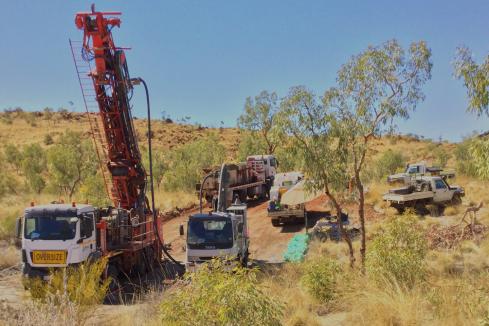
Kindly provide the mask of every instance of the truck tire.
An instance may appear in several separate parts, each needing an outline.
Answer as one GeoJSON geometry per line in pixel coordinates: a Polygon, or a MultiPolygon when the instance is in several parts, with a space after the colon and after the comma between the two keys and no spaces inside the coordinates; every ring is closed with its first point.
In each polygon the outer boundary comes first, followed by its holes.
{"type": "Polygon", "coordinates": [[[433,217],[439,217],[441,214],[441,207],[439,205],[433,204],[427,207],[430,213],[430,216],[433,217]]]}
{"type": "Polygon", "coordinates": [[[457,193],[453,195],[451,202],[452,205],[458,205],[462,204],[462,200],[459,194],[457,193]]]}
{"type": "Polygon", "coordinates": [[[271,222],[272,222],[272,226],[277,227],[280,225],[279,220],[277,219],[272,219],[271,222]]]}
{"type": "Polygon", "coordinates": [[[244,256],[245,257],[242,257],[241,261],[241,265],[244,269],[245,268],[248,266],[249,255],[249,251],[247,250],[244,256]]]}
{"type": "Polygon", "coordinates": [[[120,272],[118,268],[118,267],[113,264],[109,264],[107,268],[107,277],[110,277],[110,282],[109,284],[105,301],[110,304],[116,304],[120,302],[121,300],[121,290],[122,288],[120,282],[119,276],[120,272]]]}

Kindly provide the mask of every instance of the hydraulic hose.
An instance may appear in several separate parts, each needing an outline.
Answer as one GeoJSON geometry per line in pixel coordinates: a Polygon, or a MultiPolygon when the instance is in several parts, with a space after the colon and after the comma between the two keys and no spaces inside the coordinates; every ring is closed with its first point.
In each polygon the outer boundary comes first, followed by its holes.
{"type": "Polygon", "coordinates": [[[159,231],[157,227],[157,216],[155,207],[154,190],[152,156],[151,118],[150,104],[149,93],[147,85],[145,81],[141,78],[137,78],[137,81],[141,82],[145,88],[147,109],[147,115],[148,123],[147,121],[148,143],[149,165],[150,184],[151,200],[151,206],[153,217],[153,226],[156,236],[162,247],[162,249],[165,254],[170,260],[176,264],[181,265],[181,263],[173,258],[168,251],[165,246],[159,234],[159,231]]]}

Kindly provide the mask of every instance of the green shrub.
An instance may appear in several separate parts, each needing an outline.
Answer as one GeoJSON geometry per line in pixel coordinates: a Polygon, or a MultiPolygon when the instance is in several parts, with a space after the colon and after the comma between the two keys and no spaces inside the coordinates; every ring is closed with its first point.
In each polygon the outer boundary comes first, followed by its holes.
{"type": "Polygon", "coordinates": [[[54,142],[53,138],[50,134],[46,134],[44,137],[44,144],[47,145],[52,145],[54,142]]]}
{"type": "Polygon", "coordinates": [[[237,157],[238,161],[245,161],[248,156],[252,155],[267,154],[268,149],[265,140],[261,137],[257,136],[256,133],[244,130],[242,130],[241,133],[240,141],[238,149],[237,157]]]}
{"type": "Polygon", "coordinates": [[[90,306],[102,303],[105,297],[110,281],[110,277],[102,281],[101,277],[107,266],[107,259],[101,259],[93,262],[86,262],[74,267],[61,268],[51,271],[50,278],[47,283],[37,278],[24,280],[33,298],[45,301],[49,298],[52,304],[60,304],[63,295],[66,295],[69,301],[78,305],[85,306],[90,306]]]}
{"type": "Polygon", "coordinates": [[[451,156],[450,154],[446,152],[444,148],[440,146],[438,146],[432,153],[434,157],[435,161],[434,163],[438,166],[443,168],[446,167],[447,163],[451,156]]]}
{"type": "Polygon", "coordinates": [[[9,240],[13,238],[15,234],[15,226],[17,217],[20,216],[20,212],[15,212],[7,215],[3,216],[0,217],[0,240],[9,240]]]}
{"type": "Polygon", "coordinates": [[[471,141],[470,139],[467,139],[457,145],[454,151],[454,156],[455,154],[457,172],[463,175],[477,177],[477,170],[473,160],[472,160],[470,151],[471,141]]]}
{"type": "Polygon", "coordinates": [[[206,138],[202,139],[186,144],[175,149],[168,153],[167,171],[164,174],[164,186],[166,190],[173,191],[178,190],[185,191],[194,190],[195,184],[199,182],[203,176],[203,169],[223,164],[225,154],[225,148],[219,143],[219,139],[213,135],[206,138]]]}
{"type": "Polygon", "coordinates": [[[83,201],[85,201],[92,205],[100,207],[106,206],[110,204],[105,184],[102,176],[98,172],[97,174],[91,175],[85,178],[82,185],[80,186],[79,195],[83,201]]]}
{"type": "Polygon", "coordinates": [[[280,325],[283,309],[278,299],[266,294],[257,280],[257,271],[237,268],[232,271],[226,271],[224,263],[217,260],[203,266],[195,274],[187,274],[182,285],[169,292],[160,305],[160,318],[162,325],[280,325]]]}
{"type": "Polygon", "coordinates": [[[46,158],[46,153],[39,144],[32,144],[24,147],[22,158],[22,170],[28,184],[31,189],[37,193],[39,193],[45,188],[46,184],[43,175],[47,167],[46,158]]]}
{"type": "Polygon", "coordinates": [[[10,164],[17,172],[20,172],[22,165],[23,156],[22,152],[17,148],[19,147],[12,144],[7,144],[4,149],[4,153],[6,162],[10,164]]]}
{"type": "Polygon", "coordinates": [[[458,144],[455,150],[455,154],[457,170],[462,174],[465,175],[483,179],[489,179],[489,140],[486,139],[470,138],[464,140],[462,143],[458,144]]]}
{"type": "Polygon", "coordinates": [[[306,287],[308,293],[316,299],[322,302],[330,302],[335,296],[335,290],[337,278],[340,271],[340,267],[335,261],[328,257],[320,257],[304,262],[304,273],[301,279],[302,284],[306,287]]]}
{"type": "Polygon", "coordinates": [[[377,280],[391,280],[407,286],[412,286],[417,282],[423,280],[425,276],[425,258],[427,251],[427,244],[425,235],[417,222],[417,218],[414,214],[408,213],[407,214],[397,217],[386,223],[384,226],[371,242],[367,251],[366,262],[366,268],[369,276],[377,280]]]}
{"type": "Polygon", "coordinates": [[[395,173],[400,169],[405,166],[406,158],[398,151],[394,151],[389,149],[382,154],[378,159],[374,161],[366,171],[365,176],[366,181],[375,180],[380,180],[388,175],[395,173]]]}

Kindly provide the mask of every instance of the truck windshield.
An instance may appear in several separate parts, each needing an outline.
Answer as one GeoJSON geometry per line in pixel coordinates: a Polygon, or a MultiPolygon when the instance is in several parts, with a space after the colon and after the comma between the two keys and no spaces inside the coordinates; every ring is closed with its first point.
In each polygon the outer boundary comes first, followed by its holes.
{"type": "Polygon", "coordinates": [[[25,218],[25,226],[24,235],[25,239],[30,239],[34,240],[38,239],[45,240],[65,240],[74,238],[76,231],[76,224],[79,218],[73,217],[60,217],[50,216],[36,217],[30,216],[25,218]]]}
{"type": "Polygon", "coordinates": [[[233,244],[233,237],[232,222],[228,220],[202,219],[194,219],[189,221],[188,228],[188,236],[187,243],[190,249],[222,249],[231,248],[233,244]]]}

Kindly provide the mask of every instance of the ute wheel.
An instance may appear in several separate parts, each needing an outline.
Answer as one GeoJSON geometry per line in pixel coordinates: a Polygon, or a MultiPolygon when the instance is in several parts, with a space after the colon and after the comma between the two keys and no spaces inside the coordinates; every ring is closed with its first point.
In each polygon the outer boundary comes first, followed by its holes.
{"type": "Polygon", "coordinates": [[[272,222],[272,226],[277,227],[280,225],[279,220],[277,219],[273,219],[271,220],[272,222]]]}
{"type": "Polygon", "coordinates": [[[462,200],[459,194],[454,194],[454,195],[452,199],[452,205],[458,205],[462,204],[462,200]]]}
{"type": "Polygon", "coordinates": [[[430,205],[428,208],[431,217],[439,217],[441,215],[441,211],[440,206],[436,205],[430,205]]]}

